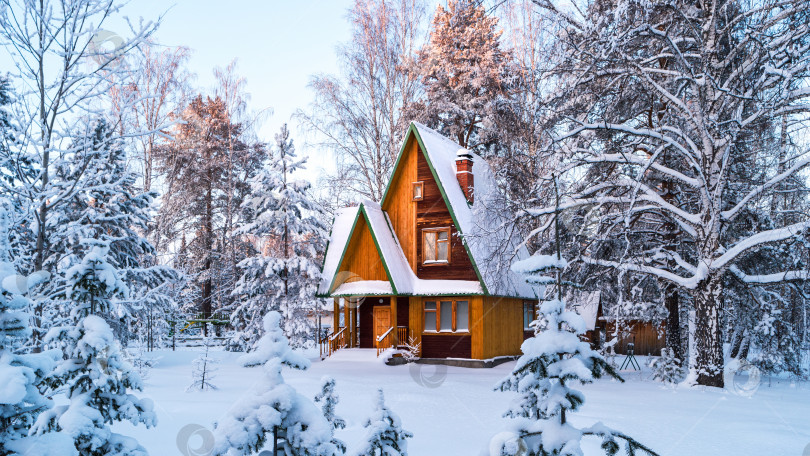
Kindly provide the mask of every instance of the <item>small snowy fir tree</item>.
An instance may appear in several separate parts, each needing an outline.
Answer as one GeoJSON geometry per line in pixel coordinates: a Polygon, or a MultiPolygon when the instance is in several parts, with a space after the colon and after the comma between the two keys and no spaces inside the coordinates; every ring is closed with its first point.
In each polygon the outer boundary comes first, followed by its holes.
{"type": "MultiPolygon", "coordinates": [[[[59,353],[54,351],[36,354],[18,354],[21,345],[26,338],[30,337],[29,315],[23,311],[32,304],[24,296],[30,288],[49,278],[47,273],[35,273],[27,277],[18,275],[13,265],[8,238],[10,204],[3,199],[0,203],[0,455],[17,454],[23,455],[36,454],[38,448],[64,447],[72,450],[71,440],[65,435],[54,435],[50,442],[37,436],[27,437],[28,431],[38,415],[52,406],[52,402],[40,391],[46,375],[54,369],[59,353]]],[[[77,453],[61,450],[47,453],[51,456],[77,453]]]]}
{"type": "Polygon", "coordinates": [[[134,342],[133,346],[125,350],[126,359],[129,361],[142,380],[148,379],[149,371],[156,365],[159,358],[150,355],[146,348],[146,340],[145,342],[142,337],[134,342]]]}
{"type": "Polygon", "coordinates": [[[263,321],[264,334],[255,344],[253,351],[241,355],[236,361],[245,367],[252,367],[266,364],[270,360],[276,358],[281,359],[282,363],[298,369],[305,369],[309,367],[309,361],[292,351],[289,346],[289,342],[281,327],[281,316],[279,312],[271,311],[264,316],[263,321]]]}
{"type": "Polygon", "coordinates": [[[224,418],[215,424],[215,447],[212,454],[232,456],[253,454],[260,451],[274,437],[278,437],[286,455],[305,456],[329,456],[343,454],[342,450],[333,441],[333,426],[310,400],[296,392],[294,388],[284,382],[281,370],[284,365],[298,369],[307,369],[310,364],[309,360],[293,352],[280,327],[281,315],[277,312],[271,312],[263,319],[267,334],[262,339],[273,342],[267,344],[269,358],[264,364],[265,376],[250,394],[238,401],[224,418]],[[264,339],[271,334],[272,338],[264,339]]]}
{"type": "Polygon", "coordinates": [[[366,429],[366,436],[364,444],[357,453],[358,456],[407,456],[407,439],[412,438],[413,434],[403,429],[399,416],[387,407],[384,400],[383,390],[379,389],[376,394],[375,401],[375,409],[364,425],[366,429]]]}
{"type": "MultiPolygon", "coordinates": [[[[344,419],[336,415],[336,406],[339,401],[339,397],[335,392],[335,379],[326,375],[321,381],[321,391],[313,398],[316,404],[322,403],[321,407],[322,413],[328,422],[332,425],[333,429],[342,429],[346,427],[346,423],[344,419]]],[[[333,437],[332,442],[344,453],[347,447],[344,442],[333,437]]]]}
{"type": "Polygon", "coordinates": [[[303,180],[294,180],[291,175],[304,168],[306,159],[298,159],[286,123],[275,137],[276,143],[271,160],[249,183],[251,192],[242,205],[248,223],[238,230],[237,234],[247,234],[266,241],[258,254],[244,260],[239,264],[242,274],[233,292],[242,302],[234,311],[231,319],[237,329],[232,345],[241,344],[244,339],[252,345],[261,333],[261,318],[270,310],[282,312],[284,333],[295,347],[301,346],[312,333],[312,324],[307,314],[319,304],[315,294],[320,274],[320,268],[316,260],[322,247],[326,232],[325,225],[315,216],[319,209],[309,193],[310,184],[303,180]]]}
{"type": "Polygon", "coordinates": [[[653,371],[652,379],[673,386],[681,381],[684,376],[684,371],[681,365],[681,360],[676,357],[673,350],[666,348],[661,348],[661,356],[650,360],[649,364],[653,371]]]}
{"type": "Polygon", "coordinates": [[[653,455],[653,452],[630,437],[607,428],[600,423],[585,429],[578,429],[568,422],[569,414],[578,410],[586,399],[581,392],[570,387],[571,383],[587,384],[606,374],[621,380],[612,367],[579,336],[585,333],[586,325],[582,317],[572,311],[568,311],[562,298],[560,273],[566,263],[557,252],[556,256],[537,255],[513,264],[513,271],[524,275],[529,283],[555,283],[557,298],[543,302],[540,307],[540,318],[531,323],[536,334],[521,345],[522,354],[511,374],[497,386],[496,390],[517,392],[518,396],[504,416],[520,419],[513,439],[505,438],[504,433],[498,434],[498,442],[522,441],[521,445],[494,444],[490,446],[490,456],[537,455],[583,455],[580,445],[583,436],[592,435],[602,438],[602,449],[609,455],[614,455],[620,448],[616,440],[624,440],[628,454],[640,451],[653,455]],[[553,270],[556,276],[553,280],[543,274],[553,270]],[[527,452],[520,452],[523,444],[527,452]]]}
{"type": "Polygon", "coordinates": [[[218,368],[219,360],[210,356],[210,350],[213,343],[213,328],[209,322],[203,337],[203,352],[199,357],[192,361],[192,375],[193,381],[191,385],[187,388],[186,392],[198,390],[200,391],[215,390],[218,388],[212,382],[218,368]]]}
{"type": "Polygon", "coordinates": [[[109,325],[97,315],[87,315],[75,326],[52,328],[46,336],[45,342],[62,349],[66,358],[45,380],[53,392],[63,391],[70,403],[62,405],[40,414],[31,431],[37,435],[59,432],[70,436],[76,449],[83,456],[115,455],[120,456],[146,456],[147,452],[135,439],[111,432],[110,424],[121,421],[128,421],[133,424],[143,424],[149,427],[155,426],[157,421],[151,400],[138,398],[127,391],[141,389],[141,380],[130,364],[124,360],[121,351],[109,325]]]}

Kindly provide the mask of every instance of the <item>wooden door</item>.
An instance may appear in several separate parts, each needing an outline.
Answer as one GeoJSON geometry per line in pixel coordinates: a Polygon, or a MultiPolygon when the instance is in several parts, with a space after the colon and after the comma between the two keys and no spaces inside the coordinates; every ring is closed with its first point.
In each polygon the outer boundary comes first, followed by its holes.
{"type": "Polygon", "coordinates": [[[373,332],[374,342],[376,345],[376,340],[390,328],[391,324],[391,311],[389,306],[375,306],[373,309],[373,325],[374,330],[373,332]]]}

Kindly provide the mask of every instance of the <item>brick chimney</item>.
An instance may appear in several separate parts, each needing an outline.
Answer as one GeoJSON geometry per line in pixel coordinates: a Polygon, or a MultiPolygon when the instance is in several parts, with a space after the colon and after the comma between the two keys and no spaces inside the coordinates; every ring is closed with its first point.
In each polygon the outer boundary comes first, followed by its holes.
{"type": "Polygon", "coordinates": [[[456,173],[457,179],[466,198],[469,204],[473,204],[474,200],[474,178],[472,170],[473,164],[473,158],[469,151],[465,149],[459,149],[457,153],[456,164],[456,173]]]}

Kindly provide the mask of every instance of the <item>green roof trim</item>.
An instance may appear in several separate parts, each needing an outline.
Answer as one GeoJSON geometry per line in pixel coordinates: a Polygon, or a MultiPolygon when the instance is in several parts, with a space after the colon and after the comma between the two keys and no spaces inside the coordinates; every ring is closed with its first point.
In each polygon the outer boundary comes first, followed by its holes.
{"type": "Polygon", "coordinates": [[[361,202],[358,207],[358,211],[354,221],[336,269],[335,274],[332,278],[328,290],[328,294],[318,296],[321,297],[328,297],[335,296],[333,293],[336,279],[339,274],[341,267],[347,253],[349,245],[355,233],[360,216],[362,214],[374,242],[377,251],[386,273],[387,278],[392,289],[393,294],[396,295],[397,293],[396,287],[392,279],[388,266],[382,253],[377,239],[363,204],[361,202]]]}
{"type": "Polygon", "coordinates": [[[412,133],[415,137],[420,149],[427,162],[432,175],[439,188],[441,195],[450,214],[457,231],[462,234],[461,241],[470,260],[480,284],[486,296],[490,295],[475,260],[465,239],[452,206],[449,202],[443,185],[441,181],[427,152],[421,137],[415,124],[411,122],[392,173],[392,177],[389,181],[380,204],[382,206],[388,194],[390,187],[397,172],[406,146],[412,133]]]}

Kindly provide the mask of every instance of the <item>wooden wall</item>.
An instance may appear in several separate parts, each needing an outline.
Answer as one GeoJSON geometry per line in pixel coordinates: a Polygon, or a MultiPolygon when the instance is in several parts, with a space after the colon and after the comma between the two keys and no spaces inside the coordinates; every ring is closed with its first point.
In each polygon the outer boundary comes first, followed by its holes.
{"type": "MultiPolygon", "coordinates": [[[[434,179],[424,154],[416,154],[417,180],[424,182],[423,195],[423,200],[417,202],[416,213],[416,237],[415,242],[417,267],[416,272],[417,277],[427,279],[478,280],[475,271],[454,225],[448,208],[434,179]],[[422,229],[429,228],[447,227],[451,227],[450,263],[445,265],[432,265],[426,266],[422,264],[422,229]]],[[[445,185],[459,185],[455,181],[445,185]]]]}
{"type": "Polygon", "coordinates": [[[484,296],[482,309],[483,313],[483,346],[481,350],[483,360],[499,356],[521,355],[520,347],[523,341],[523,300],[514,298],[503,298],[484,296]]]}
{"type": "Polygon", "coordinates": [[[388,215],[400,244],[409,263],[415,272],[416,258],[416,240],[415,232],[417,203],[412,198],[412,184],[417,181],[417,157],[421,156],[418,143],[413,135],[406,144],[397,170],[397,174],[393,176],[386,199],[383,203],[382,208],[388,215]]]}
{"type": "Polygon", "coordinates": [[[471,338],[469,334],[464,335],[448,334],[424,334],[422,337],[422,357],[427,358],[471,358],[471,338]]]}
{"type": "Polygon", "coordinates": [[[423,309],[422,298],[412,296],[407,298],[403,297],[398,299],[398,303],[407,299],[408,301],[408,324],[409,328],[408,335],[414,337],[417,343],[421,343],[422,333],[424,323],[423,322],[423,309]]]}
{"type": "MultiPolygon", "coordinates": [[[[662,322],[658,327],[650,322],[644,322],[633,320],[625,324],[630,327],[630,334],[624,337],[620,337],[615,349],[617,354],[626,354],[626,347],[628,343],[635,343],[634,351],[635,355],[650,355],[659,356],[662,348],[666,347],[665,324],[662,322]]],[[[610,339],[614,330],[614,323],[608,322],[606,325],[606,339],[610,339]]]]}
{"type": "Polygon", "coordinates": [[[347,250],[339,269],[333,290],[342,283],[363,280],[388,280],[386,272],[370,231],[364,217],[360,214],[354,233],[349,241],[347,250]]]}
{"type": "Polygon", "coordinates": [[[524,341],[522,299],[502,298],[479,296],[469,296],[470,314],[470,331],[469,335],[445,334],[422,334],[423,326],[423,297],[409,297],[409,334],[415,336],[422,344],[422,357],[465,357],[473,359],[487,359],[499,356],[520,355],[520,344],[524,341]],[[461,356],[461,350],[466,354],[467,340],[469,341],[469,354],[461,356]],[[461,336],[466,339],[461,342],[452,338],[461,336]]]}

